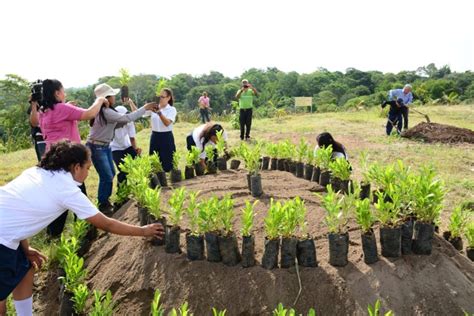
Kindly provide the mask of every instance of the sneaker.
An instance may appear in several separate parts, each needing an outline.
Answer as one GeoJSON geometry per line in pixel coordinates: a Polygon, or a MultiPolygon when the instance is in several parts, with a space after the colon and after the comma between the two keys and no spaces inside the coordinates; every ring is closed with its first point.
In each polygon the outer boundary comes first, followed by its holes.
{"type": "Polygon", "coordinates": [[[100,211],[105,215],[110,217],[114,212],[114,208],[112,204],[109,203],[111,202],[106,202],[106,203],[99,205],[99,211],[100,211]]]}

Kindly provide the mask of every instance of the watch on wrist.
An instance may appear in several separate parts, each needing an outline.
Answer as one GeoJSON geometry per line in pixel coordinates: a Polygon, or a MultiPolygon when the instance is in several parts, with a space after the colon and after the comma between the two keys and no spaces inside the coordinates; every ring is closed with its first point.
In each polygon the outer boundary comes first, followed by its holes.
{"type": "Polygon", "coordinates": [[[157,115],[161,115],[163,113],[159,110],[155,113],[157,113],[157,115]]]}

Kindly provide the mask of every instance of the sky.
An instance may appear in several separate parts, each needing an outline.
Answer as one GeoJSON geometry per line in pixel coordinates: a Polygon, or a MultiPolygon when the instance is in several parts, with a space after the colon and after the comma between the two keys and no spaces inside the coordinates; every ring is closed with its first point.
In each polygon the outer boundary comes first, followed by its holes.
{"type": "Polygon", "coordinates": [[[247,69],[274,67],[286,72],[310,73],[322,67],[332,71],[343,71],[350,67],[366,71],[398,72],[404,70],[413,70],[433,62],[439,67],[447,64],[455,71],[474,70],[474,27],[472,22],[473,0],[432,1],[416,0],[405,1],[370,0],[292,1],[175,0],[171,1],[151,0],[118,1],[100,0],[33,0],[0,1],[0,79],[11,72],[32,81],[37,79],[58,78],[65,87],[81,87],[95,83],[99,77],[117,75],[120,68],[127,68],[131,74],[153,74],[168,77],[180,73],[187,73],[195,76],[217,71],[229,77],[238,77],[247,69]]]}

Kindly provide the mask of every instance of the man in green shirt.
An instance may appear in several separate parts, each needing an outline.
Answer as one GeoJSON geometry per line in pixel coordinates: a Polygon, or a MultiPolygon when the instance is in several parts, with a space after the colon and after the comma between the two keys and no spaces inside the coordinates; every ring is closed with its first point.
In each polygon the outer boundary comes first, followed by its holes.
{"type": "Polygon", "coordinates": [[[236,98],[239,102],[240,115],[239,119],[240,125],[240,139],[243,140],[250,140],[250,132],[252,120],[252,116],[253,102],[254,97],[258,95],[257,90],[251,85],[247,79],[242,79],[242,87],[237,91],[236,98]]]}

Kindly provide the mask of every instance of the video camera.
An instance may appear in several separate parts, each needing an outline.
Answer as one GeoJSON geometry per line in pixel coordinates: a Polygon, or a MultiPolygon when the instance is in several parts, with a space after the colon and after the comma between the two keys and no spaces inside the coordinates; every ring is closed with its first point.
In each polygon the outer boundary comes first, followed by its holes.
{"type": "Polygon", "coordinates": [[[41,103],[43,99],[43,84],[42,80],[39,79],[34,82],[30,84],[31,95],[31,99],[30,102],[38,102],[41,106],[41,103]]]}

